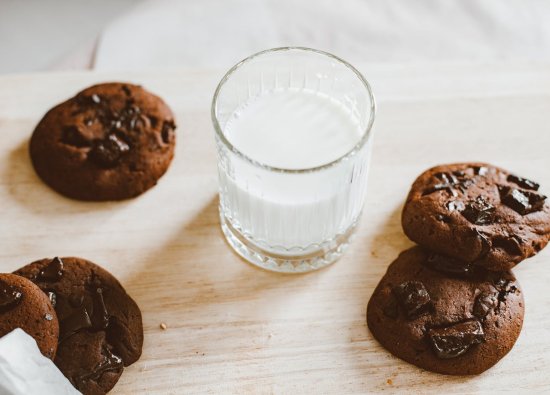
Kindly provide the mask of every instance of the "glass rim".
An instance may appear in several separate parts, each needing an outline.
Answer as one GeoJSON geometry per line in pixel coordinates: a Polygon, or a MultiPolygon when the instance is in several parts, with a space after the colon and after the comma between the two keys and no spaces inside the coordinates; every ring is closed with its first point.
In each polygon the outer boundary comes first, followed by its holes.
{"type": "Polygon", "coordinates": [[[375,117],[376,109],[375,99],[370,84],[365,78],[356,68],[346,61],[337,56],[325,51],[305,47],[293,46],[280,47],[264,50],[251,55],[234,65],[222,78],[217,86],[212,100],[211,109],[211,116],[216,135],[227,148],[239,157],[254,166],[273,172],[297,174],[315,172],[332,167],[342,162],[355,155],[366,143],[370,138],[375,117]],[[248,62],[260,56],[274,52],[291,51],[298,51],[309,52],[328,57],[342,64],[356,75],[367,91],[370,101],[370,112],[369,119],[361,137],[357,143],[348,151],[336,159],[325,164],[307,168],[293,169],[271,166],[251,158],[235,147],[227,138],[221,128],[216,112],[218,97],[222,88],[235,71],[248,62]]]}

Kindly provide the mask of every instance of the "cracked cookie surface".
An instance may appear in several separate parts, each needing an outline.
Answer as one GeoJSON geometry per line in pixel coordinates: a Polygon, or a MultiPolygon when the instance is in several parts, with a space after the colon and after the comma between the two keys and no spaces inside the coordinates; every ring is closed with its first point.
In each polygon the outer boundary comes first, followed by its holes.
{"type": "Polygon", "coordinates": [[[162,99],[139,86],[125,83],[105,83],[90,87],[48,111],[36,127],[30,140],[30,154],[35,170],[42,180],[56,191],[70,198],[95,201],[120,200],[137,196],[155,185],[168,168],[174,154],[176,126],[172,112],[162,99]]]}
{"type": "Polygon", "coordinates": [[[397,357],[424,369],[444,374],[457,375],[479,374],[493,366],[511,350],[521,331],[524,313],[524,305],[522,291],[513,274],[509,271],[500,273],[488,271],[478,267],[456,271],[456,264],[449,264],[446,257],[438,256],[419,247],[414,247],[405,251],[392,263],[374,291],[367,308],[367,322],[370,330],[381,345],[397,357]]]}
{"type": "Polygon", "coordinates": [[[402,213],[402,226],[407,236],[418,244],[437,252],[496,271],[508,270],[523,260],[534,255],[547,245],[550,238],[550,201],[539,190],[539,185],[535,182],[510,173],[500,168],[484,163],[459,163],[434,167],[421,174],[412,185],[402,213]]]}

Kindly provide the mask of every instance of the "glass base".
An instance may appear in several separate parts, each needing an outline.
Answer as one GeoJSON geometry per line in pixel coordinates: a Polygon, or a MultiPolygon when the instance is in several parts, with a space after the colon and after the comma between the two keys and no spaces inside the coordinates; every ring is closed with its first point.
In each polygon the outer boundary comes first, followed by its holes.
{"type": "Polygon", "coordinates": [[[304,273],[317,270],[327,266],[333,263],[341,257],[353,238],[356,223],[353,223],[344,234],[339,235],[331,241],[324,243],[327,247],[318,250],[304,255],[282,255],[273,253],[255,245],[237,230],[231,224],[225,217],[220,209],[220,219],[221,227],[228,244],[232,247],[235,252],[247,261],[261,268],[271,271],[283,273],[304,273]]]}

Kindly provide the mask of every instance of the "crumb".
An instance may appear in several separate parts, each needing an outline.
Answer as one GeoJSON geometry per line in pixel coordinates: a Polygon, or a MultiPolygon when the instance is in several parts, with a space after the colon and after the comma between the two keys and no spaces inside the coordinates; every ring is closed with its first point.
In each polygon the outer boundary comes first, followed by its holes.
{"type": "Polygon", "coordinates": [[[371,256],[373,257],[377,257],[377,252],[373,250],[372,252],[371,250],[371,256]]]}
{"type": "Polygon", "coordinates": [[[388,385],[392,385],[393,384],[393,380],[391,379],[387,379],[387,383],[388,385]]]}
{"type": "Polygon", "coordinates": [[[160,327],[162,330],[166,330],[167,328],[166,322],[165,324],[163,321],[160,325],[160,327]]]}
{"type": "Polygon", "coordinates": [[[273,337],[273,333],[269,333],[268,336],[268,338],[272,338],[273,337]]]}

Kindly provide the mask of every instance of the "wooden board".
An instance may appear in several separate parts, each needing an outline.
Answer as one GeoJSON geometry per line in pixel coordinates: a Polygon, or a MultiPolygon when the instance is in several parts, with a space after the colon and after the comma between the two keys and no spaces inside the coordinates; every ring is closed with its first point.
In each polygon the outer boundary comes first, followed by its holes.
{"type": "Polygon", "coordinates": [[[10,76],[0,77],[0,271],[11,271],[35,259],[50,256],[80,255],[100,264],[117,276],[142,309],[146,339],[142,359],[125,371],[113,394],[244,393],[363,393],[380,391],[455,392],[483,392],[509,389],[541,391],[550,389],[550,303],[548,287],[550,280],[550,247],[514,270],[525,290],[526,314],[523,332],[511,353],[493,369],[477,377],[445,377],[420,370],[386,353],[372,337],[365,323],[365,306],[377,282],[399,252],[412,245],[400,231],[400,209],[411,182],[420,171],[440,162],[481,160],[493,162],[538,181],[550,192],[550,66],[541,65],[446,65],[432,66],[365,66],[360,68],[372,82],[380,106],[375,125],[376,135],[368,198],[357,237],[346,256],[330,268],[305,275],[280,275],[260,270],[240,260],[225,243],[219,230],[215,149],[209,111],[212,92],[223,71],[186,71],[166,73],[120,74],[71,73],[10,76]],[[137,199],[115,203],[82,203],[62,198],[41,183],[31,168],[26,146],[34,126],[47,109],[93,82],[121,79],[139,83],[166,98],[176,113],[179,127],[176,157],[169,171],[155,188],[137,199]],[[158,327],[163,321],[169,327],[163,331],[158,327]]]}

